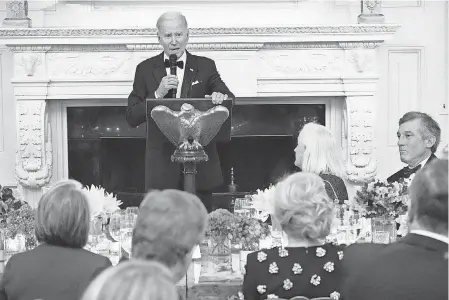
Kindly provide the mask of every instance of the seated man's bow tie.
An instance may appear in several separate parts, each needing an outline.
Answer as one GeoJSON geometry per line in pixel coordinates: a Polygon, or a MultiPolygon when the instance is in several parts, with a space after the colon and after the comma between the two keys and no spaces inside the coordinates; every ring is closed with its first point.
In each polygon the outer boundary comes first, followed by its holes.
{"type": "Polygon", "coordinates": [[[403,175],[408,178],[409,177],[413,174],[417,172],[421,167],[421,164],[417,165],[416,167],[412,168],[408,167],[408,166],[404,168],[403,169],[403,175]]]}
{"type": "MultiPolygon", "coordinates": [[[[184,62],[182,61],[177,61],[176,64],[178,68],[183,69],[184,65],[184,62]]],[[[165,68],[169,68],[170,67],[170,63],[168,59],[165,59],[164,63],[165,67],[165,68]]]]}

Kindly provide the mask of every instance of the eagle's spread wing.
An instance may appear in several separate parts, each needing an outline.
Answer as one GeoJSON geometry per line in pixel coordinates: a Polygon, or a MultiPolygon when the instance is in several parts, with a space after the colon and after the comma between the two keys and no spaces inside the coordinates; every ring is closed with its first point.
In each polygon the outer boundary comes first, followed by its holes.
{"type": "Polygon", "coordinates": [[[200,145],[206,146],[216,135],[219,131],[221,127],[228,117],[229,115],[229,110],[223,106],[219,105],[210,109],[198,116],[199,120],[201,133],[199,141],[200,145]]]}
{"type": "Polygon", "coordinates": [[[155,122],[158,127],[162,132],[170,141],[172,143],[177,147],[180,142],[180,136],[179,127],[180,120],[178,117],[178,112],[175,112],[165,106],[159,105],[154,107],[151,112],[151,116],[155,122]]]}

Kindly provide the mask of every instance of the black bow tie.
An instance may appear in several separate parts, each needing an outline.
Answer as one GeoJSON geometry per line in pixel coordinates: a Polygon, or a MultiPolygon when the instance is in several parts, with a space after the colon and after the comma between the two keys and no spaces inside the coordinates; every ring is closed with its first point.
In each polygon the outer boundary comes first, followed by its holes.
{"type": "MultiPolygon", "coordinates": [[[[178,68],[183,69],[184,65],[184,62],[182,61],[177,61],[176,64],[178,68]]],[[[168,59],[165,59],[164,63],[165,67],[165,68],[169,68],[170,67],[170,63],[168,59]]]]}
{"type": "Polygon", "coordinates": [[[411,175],[415,173],[421,168],[421,164],[420,164],[415,167],[416,168],[411,168],[407,166],[408,167],[403,168],[403,174],[405,178],[407,178],[411,176],[411,175]]]}

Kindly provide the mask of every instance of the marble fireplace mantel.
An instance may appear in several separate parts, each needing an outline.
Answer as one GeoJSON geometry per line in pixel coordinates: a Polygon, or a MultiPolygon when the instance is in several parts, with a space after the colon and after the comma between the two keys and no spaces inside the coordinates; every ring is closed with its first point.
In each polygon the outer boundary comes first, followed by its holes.
{"type": "MultiPolygon", "coordinates": [[[[376,69],[378,56],[376,50],[384,41],[392,37],[400,26],[390,24],[366,24],[362,25],[326,25],[290,27],[224,28],[191,28],[188,50],[214,59],[222,76],[237,97],[292,96],[323,97],[345,97],[345,125],[347,133],[348,164],[347,171],[349,181],[362,182],[376,175],[376,159],[374,151],[376,93],[379,74],[376,69]]],[[[42,188],[52,181],[63,179],[64,175],[55,171],[55,161],[68,161],[55,156],[60,154],[67,156],[66,147],[60,143],[67,140],[64,127],[50,129],[51,118],[59,118],[48,108],[51,101],[67,100],[76,101],[90,99],[100,104],[109,99],[115,99],[124,104],[132,86],[135,68],[139,62],[160,52],[161,48],[157,41],[155,29],[142,28],[78,29],[48,28],[2,29],[0,31],[0,43],[7,45],[14,55],[14,74],[12,81],[17,108],[17,133],[16,178],[29,198],[34,198],[36,204],[42,188]]]]}

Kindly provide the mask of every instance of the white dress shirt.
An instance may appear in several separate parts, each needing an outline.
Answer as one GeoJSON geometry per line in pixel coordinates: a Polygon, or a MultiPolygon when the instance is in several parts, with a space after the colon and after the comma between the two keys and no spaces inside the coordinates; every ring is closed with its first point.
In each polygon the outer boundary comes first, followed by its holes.
{"type": "MultiPolygon", "coordinates": [[[[180,98],[181,94],[183,80],[184,76],[184,72],[186,67],[186,56],[185,51],[180,58],[176,61],[183,61],[184,65],[184,68],[182,69],[178,67],[177,68],[177,77],[179,82],[176,95],[176,98],[180,98]]],[[[166,74],[169,75],[170,73],[170,67],[166,68],[166,74]]],[[[164,51],[164,61],[169,58],[164,51]]],[[[155,98],[159,98],[157,95],[156,90],[155,93],[155,98]]]]}

